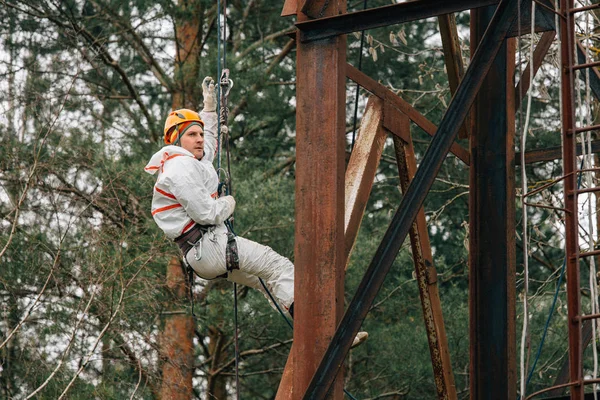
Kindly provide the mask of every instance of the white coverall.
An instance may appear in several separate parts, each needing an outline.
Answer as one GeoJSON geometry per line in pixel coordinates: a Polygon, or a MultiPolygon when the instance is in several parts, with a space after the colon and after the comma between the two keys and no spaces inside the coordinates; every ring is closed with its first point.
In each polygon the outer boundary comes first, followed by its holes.
{"type": "MultiPolygon", "coordinates": [[[[158,225],[171,240],[192,229],[195,223],[202,225],[215,225],[201,238],[201,247],[197,250],[193,248],[184,255],[187,262],[201,278],[210,280],[227,273],[226,262],[227,229],[223,222],[234,212],[235,202],[231,196],[217,198],[218,176],[212,162],[216,153],[217,139],[216,129],[217,123],[217,113],[202,111],[200,116],[204,123],[204,157],[198,161],[192,153],[178,146],[168,145],[153,155],[144,170],[152,175],[158,172],[152,200],[152,215],[158,225]],[[196,260],[196,251],[201,254],[201,260],[196,260]]],[[[271,248],[243,238],[236,237],[240,269],[228,273],[226,279],[260,290],[269,299],[257,278],[261,278],[281,307],[288,310],[294,299],[294,267],[291,261],[275,252],[271,248]]]]}

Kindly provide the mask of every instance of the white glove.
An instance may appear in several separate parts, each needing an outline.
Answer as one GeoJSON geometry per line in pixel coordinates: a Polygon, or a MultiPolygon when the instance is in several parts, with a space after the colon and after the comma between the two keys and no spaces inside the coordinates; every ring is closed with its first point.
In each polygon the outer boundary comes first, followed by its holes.
{"type": "Polygon", "coordinates": [[[229,195],[222,197],[228,204],[229,205],[231,210],[230,215],[233,214],[236,204],[236,202],[233,196],[229,195]]]}
{"type": "Polygon", "coordinates": [[[204,106],[203,111],[206,112],[216,112],[216,99],[215,86],[213,78],[209,76],[204,78],[202,85],[202,89],[204,102],[204,106]]]}

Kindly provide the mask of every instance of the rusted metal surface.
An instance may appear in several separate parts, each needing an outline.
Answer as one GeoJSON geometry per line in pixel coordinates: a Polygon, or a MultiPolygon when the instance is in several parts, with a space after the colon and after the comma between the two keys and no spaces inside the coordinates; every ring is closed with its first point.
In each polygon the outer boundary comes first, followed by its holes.
{"type": "MultiPolygon", "coordinates": [[[[308,43],[297,43],[296,138],[295,269],[295,293],[294,318],[294,355],[302,354],[293,358],[293,399],[301,399],[334,333],[343,312],[345,251],[344,230],[345,108],[345,90],[346,40],[344,36],[327,40],[308,43]]],[[[330,399],[339,400],[343,395],[343,377],[341,373],[333,386],[330,399]]],[[[329,3],[326,11],[328,15],[345,12],[345,2],[338,0],[329,3]]],[[[306,20],[306,16],[298,11],[298,20],[306,20]]]]}
{"type": "MultiPolygon", "coordinates": [[[[450,92],[453,96],[461,80],[464,74],[464,66],[458,33],[456,23],[456,19],[454,14],[445,14],[438,17],[438,21],[444,54],[446,68],[448,77],[450,92]]],[[[467,121],[461,128],[458,135],[460,139],[467,139],[470,135],[468,128],[472,125],[467,121]]],[[[469,120],[471,116],[470,113],[466,120],[469,120]]]]}
{"type": "Polygon", "coordinates": [[[276,395],[274,400],[289,400],[293,398],[293,380],[294,348],[292,344],[284,369],[276,395]]]}
{"type": "Polygon", "coordinates": [[[377,170],[386,139],[386,134],[382,127],[383,121],[383,101],[375,96],[371,96],[368,101],[365,112],[362,118],[358,134],[345,174],[345,219],[344,223],[345,229],[346,269],[348,265],[349,256],[355,243],[377,170]]]}
{"type": "Polygon", "coordinates": [[[535,76],[541,65],[556,36],[556,31],[549,31],[543,33],[534,51],[533,60],[528,63],[515,89],[515,96],[517,100],[515,103],[515,113],[520,107],[522,101],[529,89],[530,77],[531,70],[535,76]]]}
{"type": "Polygon", "coordinates": [[[582,344],[581,321],[578,317],[581,309],[580,288],[578,232],[578,215],[576,189],[576,145],[576,137],[574,130],[576,125],[574,100],[574,72],[572,67],[575,63],[574,57],[575,43],[574,21],[572,15],[567,11],[573,8],[573,0],[560,0],[560,10],[566,18],[560,18],[562,93],[561,99],[563,110],[562,122],[563,146],[563,173],[566,177],[564,181],[564,196],[565,208],[572,211],[565,213],[566,272],[569,348],[569,358],[570,382],[576,383],[571,386],[571,399],[582,399],[584,391],[584,387],[582,383],[582,344]]]}
{"type": "Polygon", "coordinates": [[[297,1],[295,0],[285,0],[283,8],[280,17],[285,17],[289,16],[296,15],[297,11],[297,1]]]}
{"type": "MultiPolygon", "coordinates": [[[[421,300],[425,325],[430,351],[434,376],[437,392],[437,398],[441,400],[456,400],[457,396],[448,347],[440,299],[437,284],[437,273],[433,261],[424,209],[421,208],[409,232],[416,274],[421,300]]],[[[401,191],[406,191],[417,169],[413,145],[410,136],[410,119],[406,116],[402,116],[400,124],[409,137],[408,143],[396,136],[393,137],[400,181],[401,191]]]]}
{"type": "MultiPolygon", "coordinates": [[[[405,114],[416,124],[427,133],[433,137],[437,131],[437,127],[415,109],[407,102],[385,87],[354,67],[348,64],[346,67],[346,76],[373,94],[386,101],[386,105],[389,102],[405,114]]],[[[467,165],[469,165],[469,155],[468,151],[458,144],[453,142],[450,151],[467,165]]],[[[384,125],[385,123],[385,115],[384,117],[384,125]]]]}
{"type": "Polygon", "coordinates": [[[600,61],[595,61],[597,62],[593,62],[580,64],[573,66],[573,70],[578,70],[582,69],[599,67],[600,65],[600,61]]]}
{"type": "Polygon", "coordinates": [[[331,12],[327,12],[327,8],[329,5],[329,0],[306,0],[300,2],[301,8],[302,13],[310,18],[321,18],[327,15],[332,15],[331,12]]]}
{"type": "Polygon", "coordinates": [[[571,14],[598,9],[600,8],[600,4],[592,4],[592,5],[581,7],[570,9],[569,12],[571,14]]]}
{"type": "MultiPolygon", "coordinates": [[[[477,96],[477,105],[474,116],[475,128],[471,137],[470,193],[469,202],[469,270],[470,344],[470,399],[516,399],[516,366],[515,287],[515,193],[514,150],[514,42],[504,41],[477,96]]],[[[471,11],[471,41],[478,45],[478,53],[485,45],[482,38],[487,34],[488,23],[493,24],[494,6],[471,11]]]]}
{"type": "MultiPolygon", "coordinates": [[[[295,25],[301,30],[300,41],[307,41],[320,40],[343,34],[408,22],[490,5],[497,4],[500,0],[464,0],[460,1],[436,0],[415,0],[339,15],[332,16],[304,22],[299,22],[295,25]]],[[[316,4],[326,3],[325,0],[307,0],[307,4],[316,4]]]]}
{"type": "Polygon", "coordinates": [[[349,349],[353,338],[357,333],[391,266],[418,213],[429,190],[460,128],[484,78],[487,74],[503,43],[512,21],[516,17],[520,0],[502,0],[499,5],[475,55],[452,101],[441,122],[438,130],[426,152],[413,180],[406,191],[398,210],[394,216],[391,223],[338,327],[304,395],[304,399],[316,400],[325,399],[349,349]]]}

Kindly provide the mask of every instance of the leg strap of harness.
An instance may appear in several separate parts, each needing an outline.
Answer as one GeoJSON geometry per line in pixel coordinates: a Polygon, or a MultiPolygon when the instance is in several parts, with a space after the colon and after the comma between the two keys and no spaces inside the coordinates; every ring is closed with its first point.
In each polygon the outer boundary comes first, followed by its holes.
{"type": "Polygon", "coordinates": [[[229,224],[226,224],[227,228],[227,237],[228,237],[226,249],[226,265],[227,271],[231,272],[234,270],[240,270],[239,263],[239,254],[235,235],[232,231],[229,224]]]}

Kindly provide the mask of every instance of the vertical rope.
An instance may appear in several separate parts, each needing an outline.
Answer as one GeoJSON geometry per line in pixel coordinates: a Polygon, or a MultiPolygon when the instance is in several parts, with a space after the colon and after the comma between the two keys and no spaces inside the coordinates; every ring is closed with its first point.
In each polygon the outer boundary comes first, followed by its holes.
{"type": "MultiPolygon", "coordinates": [[[[221,11],[220,0],[217,0],[217,7],[216,11],[217,15],[216,17],[217,21],[217,79],[219,79],[221,75],[221,11]]],[[[220,169],[221,165],[221,129],[220,118],[217,118],[217,174],[220,169]]],[[[218,81],[216,85],[217,89],[217,115],[220,115],[220,97],[221,89],[218,81]]]]}
{"type": "Polygon", "coordinates": [[[234,315],[235,337],[234,339],[235,343],[235,368],[236,374],[235,372],[236,390],[236,399],[239,400],[240,387],[239,380],[239,358],[240,350],[239,352],[238,321],[238,302],[237,287],[237,283],[234,282],[233,286],[234,292],[234,315]]]}
{"type": "MultiPolygon", "coordinates": [[[[359,92],[360,86],[357,82],[356,86],[354,107],[353,126],[352,138],[351,147],[351,151],[353,148],[355,143],[357,123],[357,115],[359,92]]],[[[361,39],[359,51],[358,69],[360,72],[362,65],[362,61],[364,42],[365,31],[363,30],[361,33],[361,39]]],[[[367,8],[367,0],[364,0],[363,5],[363,10],[367,8]]]]}
{"type": "MultiPolygon", "coordinates": [[[[589,263],[589,281],[591,297],[591,314],[598,314],[598,291],[596,277],[596,271],[595,258],[591,257],[589,263]]],[[[588,205],[588,247],[590,251],[594,249],[594,229],[592,200],[594,196],[592,193],[588,193],[587,199],[588,205]]],[[[582,139],[582,154],[585,161],[585,168],[589,169],[593,168],[593,155],[591,147],[591,131],[588,131],[584,142],[582,139]],[[585,154],[586,150],[587,145],[587,158],[585,154]]],[[[586,77],[585,98],[587,122],[588,126],[592,125],[592,118],[590,84],[590,69],[585,70],[586,77]]],[[[592,318],[592,336],[594,339],[592,342],[594,365],[593,378],[596,379],[598,375],[598,354],[596,344],[598,321],[592,318]]],[[[586,42],[585,57],[585,63],[590,62],[587,47],[591,46],[590,27],[590,12],[585,12],[585,38],[586,42]]],[[[586,187],[593,187],[592,172],[586,172],[586,187]]],[[[597,400],[597,384],[593,383],[593,387],[594,399],[597,400]]]]}
{"type": "MultiPolygon", "coordinates": [[[[219,116],[217,119],[217,172],[221,169],[222,142],[221,137],[222,126],[220,117],[222,111],[220,107],[228,107],[225,102],[221,103],[221,93],[222,95],[220,80],[222,72],[226,67],[226,52],[227,12],[227,5],[226,0],[223,0],[223,8],[221,8],[221,1],[217,0],[217,76],[219,80],[217,83],[217,113],[219,116]],[[223,46],[222,59],[221,65],[221,46],[223,46]],[[221,14],[223,17],[223,23],[221,27],[221,14]],[[221,28],[223,37],[221,42],[221,28]]],[[[235,371],[236,393],[236,399],[239,400],[240,389],[239,378],[239,351],[238,306],[237,283],[234,282],[233,286],[234,296],[234,335],[235,357],[235,371]]],[[[231,190],[230,159],[229,138],[227,133],[225,133],[226,146],[227,174],[229,177],[229,181],[226,186],[226,194],[229,195],[231,190]]],[[[224,123],[226,127],[226,121],[224,123]]]]}
{"type": "Polygon", "coordinates": [[[535,30],[535,1],[531,2],[531,27],[530,38],[529,61],[530,68],[528,98],[523,130],[522,132],[520,149],[521,153],[521,173],[523,222],[522,223],[524,278],[523,319],[523,323],[521,339],[521,352],[520,356],[521,370],[521,398],[524,398],[526,394],[526,372],[528,369],[528,362],[525,349],[529,349],[529,310],[528,301],[529,279],[528,252],[529,254],[528,221],[526,197],[528,189],[527,182],[527,176],[525,158],[526,142],[530,119],[534,77],[533,54],[535,30]]]}

